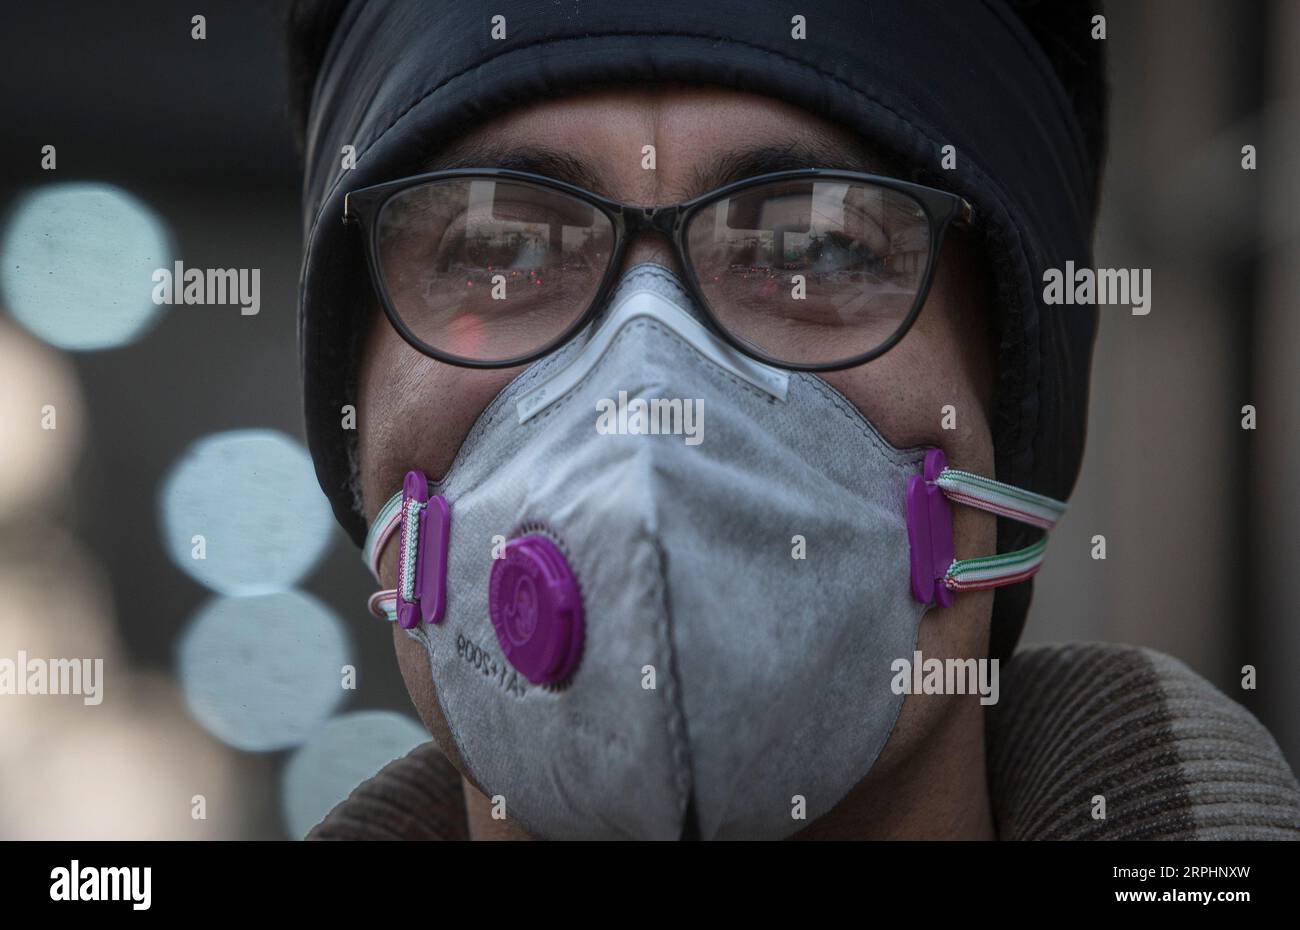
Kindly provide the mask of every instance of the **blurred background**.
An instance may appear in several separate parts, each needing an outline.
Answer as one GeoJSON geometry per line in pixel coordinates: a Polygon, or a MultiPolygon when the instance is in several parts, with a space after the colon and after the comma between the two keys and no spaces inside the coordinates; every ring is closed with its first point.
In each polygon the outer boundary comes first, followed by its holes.
{"type": "MultiPolygon", "coordinates": [[[[0,657],[103,657],[104,704],[88,708],[79,697],[0,699],[0,838],[298,838],[365,776],[426,738],[405,694],[387,628],[363,609],[372,582],[318,490],[302,438],[295,332],[300,240],[298,163],[287,117],[282,4],[62,3],[31,4],[6,34],[0,170],[0,657]],[[261,312],[243,316],[237,306],[155,306],[137,282],[178,260],[193,268],[260,268],[261,312]],[[190,38],[195,13],[206,16],[206,39],[190,38]]],[[[1147,646],[1177,657],[1262,718],[1295,768],[1300,756],[1300,625],[1291,621],[1291,556],[1300,552],[1297,452],[1300,439],[1300,1],[1144,0],[1107,10],[1113,122],[1096,264],[1152,268],[1154,299],[1149,317],[1106,307],[1097,346],[1087,456],[1069,514],[1053,537],[1024,642],[1103,639],[1147,646]],[[1242,665],[1257,668],[1258,689],[1241,689],[1242,665]],[[1256,147],[1258,169],[1242,170],[1242,146],[1256,147]],[[1243,405],[1256,407],[1257,429],[1242,430],[1243,405]],[[1092,559],[1093,536],[1105,535],[1107,559],[1092,559]]]]}

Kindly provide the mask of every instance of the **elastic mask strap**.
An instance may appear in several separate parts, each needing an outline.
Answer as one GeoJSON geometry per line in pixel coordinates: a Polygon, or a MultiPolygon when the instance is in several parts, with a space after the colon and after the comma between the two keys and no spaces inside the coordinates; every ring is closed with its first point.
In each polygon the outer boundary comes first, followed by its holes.
{"type": "MultiPolygon", "coordinates": [[[[403,494],[399,492],[389,499],[380,510],[369,531],[362,550],[362,558],[374,577],[379,580],[379,561],[390,539],[400,529],[403,494]]],[[[369,597],[367,607],[372,615],[391,622],[397,619],[396,589],[379,590],[369,597]]]]}
{"type": "Polygon", "coordinates": [[[945,467],[934,481],[949,500],[987,511],[1047,530],[1052,530],[1066,510],[1064,503],[968,472],[945,467]]]}
{"type": "Polygon", "coordinates": [[[948,468],[942,451],[934,448],[927,453],[923,473],[909,480],[907,504],[913,595],[920,603],[952,606],[954,592],[986,589],[1017,583],[1034,575],[1042,565],[1046,547],[1046,537],[1021,550],[990,556],[955,560],[950,500],[1050,531],[1065,512],[1065,503],[965,471],[948,468]]]}
{"type": "MultiPolygon", "coordinates": [[[[1034,575],[1042,565],[1047,537],[1021,550],[984,557],[955,560],[950,500],[1050,531],[1065,512],[1065,503],[968,472],[948,468],[942,450],[928,451],[922,475],[911,477],[907,491],[907,516],[913,596],[922,603],[951,607],[954,592],[986,589],[1017,583],[1034,575]]],[[[445,609],[447,551],[451,511],[444,497],[430,495],[430,483],[421,471],[408,472],[403,491],[390,498],[378,513],[363,545],[362,558],[378,581],[380,558],[391,538],[400,535],[398,588],[378,591],[369,597],[368,608],[373,615],[411,628],[421,621],[440,623],[445,609]]]]}

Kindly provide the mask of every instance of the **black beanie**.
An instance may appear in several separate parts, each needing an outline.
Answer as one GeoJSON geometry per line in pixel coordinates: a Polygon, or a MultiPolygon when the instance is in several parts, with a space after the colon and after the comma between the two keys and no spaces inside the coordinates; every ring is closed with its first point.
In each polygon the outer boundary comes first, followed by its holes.
{"type": "MultiPolygon", "coordinates": [[[[600,86],[665,82],[717,85],[762,93],[843,125],[916,171],[916,178],[965,196],[973,205],[993,281],[998,335],[997,401],[992,425],[997,479],[1060,499],[1068,498],[1078,472],[1084,444],[1090,360],[1097,318],[1092,306],[1046,307],[1040,295],[1044,269],[1089,265],[1104,133],[1100,48],[1089,47],[1093,4],[1067,2],[1046,13],[1036,3],[976,0],[956,4],[932,0],[802,0],[790,6],[744,0],[661,0],[641,5],[619,0],[497,0],[487,5],[439,0],[350,0],[327,19],[307,24],[307,56],[316,71],[305,128],[304,231],[299,333],[308,441],[319,480],[341,524],[359,546],[367,530],[356,500],[356,431],[342,429],[342,407],[356,403],[357,360],[372,297],[361,244],[341,220],[346,192],[418,171],[420,163],[469,127],[519,104],[600,86]],[[355,146],[356,167],[342,168],[345,145],[355,146]],[[941,169],[944,146],[952,146],[956,167],[941,169]],[[1079,74],[1091,92],[1079,94],[1079,74]]],[[[996,591],[990,655],[1005,659],[1015,646],[1028,609],[1031,581],[996,591]]],[[[1028,545],[1036,531],[1000,519],[999,552],[1028,545]]]]}

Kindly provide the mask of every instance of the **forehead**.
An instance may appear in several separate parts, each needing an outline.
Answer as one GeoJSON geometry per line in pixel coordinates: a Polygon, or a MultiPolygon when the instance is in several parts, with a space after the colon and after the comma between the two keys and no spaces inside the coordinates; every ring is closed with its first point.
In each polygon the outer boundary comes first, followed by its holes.
{"type": "Polygon", "coordinates": [[[857,135],[784,101],[731,89],[666,86],[650,88],[606,89],[531,103],[495,117],[428,155],[421,169],[428,171],[456,168],[509,168],[550,176],[617,200],[684,200],[736,180],[769,172],[810,167],[837,168],[898,176],[898,167],[857,135]]]}

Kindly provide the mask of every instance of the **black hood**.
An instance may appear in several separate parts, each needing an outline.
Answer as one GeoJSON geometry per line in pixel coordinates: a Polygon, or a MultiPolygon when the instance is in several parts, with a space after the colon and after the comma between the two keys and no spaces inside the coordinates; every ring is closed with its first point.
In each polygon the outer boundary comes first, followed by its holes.
{"type": "MultiPolygon", "coordinates": [[[[1046,307],[1041,298],[1043,270],[1073,263],[1089,267],[1100,160],[1053,62],[1014,6],[1001,0],[859,0],[810,0],[790,6],[739,0],[658,0],[644,4],[582,0],[503,0],[486,5],[442,0],[353,0],[339,14],[320,62],[305,135],[304,256],[299,321],[307,432],[318,478],[344,528],[360,546],[367,530],[353,493],[357,433],[341,429],[342,406],[356,403],[355,378],[359,347],[373,297],[357,233],[342,224],[343,198],[348,191],[417,172],[421,162],[469,127],[519,104],[600,86],[662,82],[721,85],[782,99],[855,131],[872,145],[918,170],[918,179],[961,194],[972,202],[995,286],[999,373],[993,430],[997,479],[1063,500],[1070,496],[1083,452],[1090,359],[1097,319],[1094,307],[1046,307]],[[956,168],[939,167],[944,146],[955,147],[956,168]],[[342,169],[343,146],[355,146],[356,168],[342,169]],[[494,40],[492,17],[505,16],[506,38],[494,40]],[[806,38],[793,37],[795,14],[804,17],[806,38]]],[[[1009,655],[1023,624],[1031,590],[1028,581],[996,592],[991,654],[1009,655]]],[[[1027,545],[1035,531],[1000,520],[999,550],[1027,545]]],[[[1088,16],[1075,23],[1087,41],[1088,16]]]]}

